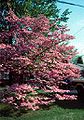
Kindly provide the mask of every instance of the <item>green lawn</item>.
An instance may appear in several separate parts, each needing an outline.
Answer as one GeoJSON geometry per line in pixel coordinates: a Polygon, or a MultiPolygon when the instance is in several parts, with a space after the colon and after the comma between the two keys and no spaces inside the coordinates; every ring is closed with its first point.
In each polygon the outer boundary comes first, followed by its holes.
{"type": "MultiPolygon", "coordinates": [[[[56,104],[47,109],[43,109],[36,111],[29,111],[26,113],[21,114],[23,115],[18,115],[17,112],[11,113],[9,117],[7,114],[8,112],[9,114],[9,109],[7,112],[7,107],[5,108],[6,114],[4,112],[4,116],[3,113],[0,118],[0,120],[84,120],[84,104],[82,100],[82,102],[74,101],[68,101],[70,102],[66,101],[58,101],[56,104]]],[[[0,110],[4,108],[5,107],[1,107],[0,110]]]]}

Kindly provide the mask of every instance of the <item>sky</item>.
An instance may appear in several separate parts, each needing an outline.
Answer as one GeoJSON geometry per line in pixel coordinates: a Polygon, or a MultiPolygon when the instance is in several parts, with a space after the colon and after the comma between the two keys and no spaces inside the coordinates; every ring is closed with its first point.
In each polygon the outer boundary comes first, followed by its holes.
{"type": "MultiPolygon", "coordinates": [[[[84,55],[84,8],[73,6],[61,3],[57,3],[58,8],[62,10],[61,11],[62,13],[65,9],[69,8],[70,12],[71,11],[73,12],[69,15],[69,19],[67,23],[68,27],[69,29],[70,27],[70,33],[69,31],[70,34],[75,36],[75,39],[70,42],[70,44],[75,46],[76,50],[77,48],[80,55],[84,55]]],[[[84,5],[84,0],[61,0],[59,1],[63,1],[77,4],[84,5]]]]}

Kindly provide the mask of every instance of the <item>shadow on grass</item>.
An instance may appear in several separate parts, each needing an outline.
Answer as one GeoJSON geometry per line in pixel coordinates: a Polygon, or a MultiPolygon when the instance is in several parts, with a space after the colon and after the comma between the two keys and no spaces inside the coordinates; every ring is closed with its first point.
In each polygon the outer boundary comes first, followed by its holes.
{"type": "Polygon", "coordinates": [[[21,116],[22,113],[26,113],[27,112],[16,110],[13,109],[12,106],[11,106],[4,104],[0,104],[0,117],[10,117],[14,116],[18,117],[21,116]]]}
{"type": "MultiPolygon", "coordinates": [[[[83,99],[81,100],[71,100],[73,101],[69,100],[58,100],[53,104],[49,106],[43,106],[42,109],[44,110],[48,110],[54,108],[52,107],[57,105],[59,107],[66,109],[84,109],[84,100],[83,99]]],[[[23,111],[25,110],[17,111],[19,110],[16,111],[9,106],[5,106],[7,107],[2,107],[4,108],[0,109],[0,117],[10,117],[14,116],[19,117],[24,114],[29,112],[31,111],[23,111]]]]}
{"type": "Polygon", "coordinates": [[[55,104],[63,108],[70,109],[84,109],[84,100],[71,100],[73,101],[69,100],[58,100],[58,102],[57,100],[55,104]]]}

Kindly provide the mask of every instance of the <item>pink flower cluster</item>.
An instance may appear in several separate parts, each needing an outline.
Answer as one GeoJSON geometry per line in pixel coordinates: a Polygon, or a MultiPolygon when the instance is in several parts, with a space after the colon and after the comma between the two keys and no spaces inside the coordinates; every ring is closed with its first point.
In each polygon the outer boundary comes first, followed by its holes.
{"type": "Polygon", "coordinates": [[[4,94],[3,92],[4,95],[2,100],[0,100],[4,103],[6,103],[10,104],[17,109],[19,109],[23,108],[27,110],[27,109],[31,109],[34,110],[39,109],[39,107],[40,101],[38,97],[35,97],[36,92],[35,92],[31,86],[26,84],[18,85],[20,84],[13,84],[12,86],[7,88],[5,92],[4,90],[4,94]],[[31,94],[31,95],[28,94],[32,93],[31,94]],[[34,97],[31,96],[34,95],[34,97]]]}
{"type": "Polygon", "coordinates": [[[64,90],[57,88],[54,86],[53,85],[50,89],[52,90],[45,89],[43,94],[42,92],[41,94],[40,92],[40,94],[29,85],[25,84],[20,85],[18,84],[14,84],[11,86],[6,88],[2,93],[3,95],[1,96],[3,96],[0,102],[6,103],[12,105],[12,107],[17,108],[15,109],[20,109],[31,110],[29,109],[35,110],[39,109],[42,105],[49,105],[47,104],[52,103],[56,101],[57,100],[73,100],[77,99],[77,97],[73,95],[68,95],[63,93],[66,92],[67,92],[68,94],[69,90],[64,90]],[[48,93],[52,94],[51,93],[55,92],[54,96],[50,95],[50,96],[48,95],[47,97],[44,93],[46,93],[48,94],[48,93]]]}

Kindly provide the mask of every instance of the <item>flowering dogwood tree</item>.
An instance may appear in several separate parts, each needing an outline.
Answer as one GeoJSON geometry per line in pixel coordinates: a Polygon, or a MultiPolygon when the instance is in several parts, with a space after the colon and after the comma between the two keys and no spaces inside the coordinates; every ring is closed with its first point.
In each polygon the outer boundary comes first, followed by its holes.
{"type": "Polygon", "coordinates": [[[71,59],[76,53],[73,46],[70,46],[66,44],[69,40],[73,39],[74,37],[65,33],[67,30],[66,26],[61,26],[59,27],[54,23],[51,24],[47,18],[43,15],[41,15],[37,18],[32,18],[28,16],[27,17],[19,18],[10,10],[8,15],[5,19],[6,23],[0,33],[0,72],[4,71],[7,72],[11,73],[11,82],[12,86],[8,87],[6,91],[7,92],[5,95],[4,91],[2,96],[3,96],[1,101],[6,102],[13,105],[17,108],[24,107],[26,107],[26,109],[34,109],[32,110],[38,109],[40,105],[45,104],[47,104],[56,100],[57,99],[73,99],[74,97],[75,96],[64,95],[65,90],[63,90],[59,89],[59,81],[62,80],[70,78],[71,79],[79,77],[79,70],[72,64],[70,62],[71,59]],[[51,29],[54,24],[56,29],[54,32],[51,32],[51,29]],[[42,90],[43,95],[42,95],[37,91],[42,90]],[[35,96],[31,98],[31,94],[35,96]],[[18,101],[20,102],[15,102],[18,101]]]}

